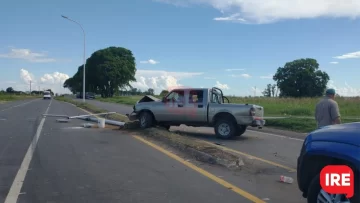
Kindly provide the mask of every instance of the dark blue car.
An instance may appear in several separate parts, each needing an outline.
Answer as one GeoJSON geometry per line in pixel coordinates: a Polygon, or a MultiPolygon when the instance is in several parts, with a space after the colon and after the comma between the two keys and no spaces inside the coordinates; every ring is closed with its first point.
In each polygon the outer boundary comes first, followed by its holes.
{"type": "Polygon", "coordinates": [[[356,203],[360,202],[360,191],[359,187],[360,183],[360,122],[351,123],[327,126],[312,132],[305,138],[297,163],[297,180],[299,189],[303,192],[303,198],[307,198],[307,203],[338,202],[347,202],[356,203]],[[354,172],[354,178],[355,187],[354,196],[350,200],[345,197],[345,195],[331,195],[322,190],[320,184],[319,175],[322,168],[327,165],[346,165],[352,168],[354,172]]]}

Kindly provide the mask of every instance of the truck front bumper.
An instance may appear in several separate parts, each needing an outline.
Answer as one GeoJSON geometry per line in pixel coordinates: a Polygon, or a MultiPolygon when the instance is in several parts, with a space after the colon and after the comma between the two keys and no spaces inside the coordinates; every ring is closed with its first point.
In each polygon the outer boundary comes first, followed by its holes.
{"type": "Polygon", "coordinates": [[[135,112],[130,113],[132,114],[126,114],[126,115],[129,119],[131,121],[137,120],[138,118],[138,114],[135,112]]]}
{"type": "Polygon", "coordinates": [[[256,127],[261,128],[265,125],[266,121],[262,119],[256,119],[258,120],[254,120],[251,125],[252,127],[256,127]]]}

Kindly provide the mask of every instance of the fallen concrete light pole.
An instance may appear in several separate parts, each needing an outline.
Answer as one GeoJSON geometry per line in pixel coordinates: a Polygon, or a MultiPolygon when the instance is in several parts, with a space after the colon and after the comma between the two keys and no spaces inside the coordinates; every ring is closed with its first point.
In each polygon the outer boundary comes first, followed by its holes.
{"type": "MultiPolygon", "coordinates": [[[[67,122],[71,119],[80,119],[89,121],[93,121],[98,123],[100,122],[98,118],[93,118],[90,116],[96,116],[105,115],[114,114],[117,112],[107,112],[105,113],[91,114],[75,116],[62,115],[48,114],[43,114],[43,116],[48,117],[56,117],[65,118],[69,120],[61,119],[57,119],[58,122],[67,122]]],[[[104,119],[105,120],[105,124],[120,126],[124,126],[125,124],[125,122],[116,121],[112,120],[104,119]]],[[[103,119],[102,117],[101,119],[103,119]]]]}
{"type": "Polygon", "coordinates": [[[106,115],[110,114],[114,114],[117,112],[109,112],[105,113],[91,114],[84,115],[74,116],[63,115],[47,114],[43,114],[43,116],[50,117],[61,117],[70,119],[79,118],[87,117],[92,116],[106,115]]]}
{"type": "MultiPolygon", "coordinates": [[[[112,120],[105,119],[105,124],[120,126],[124,126],[125,124],[125,122],[116,121],[112,120]]],[[[80,117],[78,118],[84,120],[89,121],[98,122],[98,119],[97,118],[85,117],[80,117]]]]}

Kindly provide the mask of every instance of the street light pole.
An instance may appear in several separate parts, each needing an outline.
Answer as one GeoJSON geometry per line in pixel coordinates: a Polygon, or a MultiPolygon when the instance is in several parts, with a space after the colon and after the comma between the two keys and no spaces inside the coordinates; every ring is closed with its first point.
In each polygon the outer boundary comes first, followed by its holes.
{"type": "Polygon", "coordinates": [[[83,53],[83,102],[85,102],[85,68],[86,60],[85,51],[85,47],[86,37],[85,32],[81,24],[76,21],[71,19],[66,16],[60,15],[64,18],[77,24],[78,25],[79,25],[83,32],[84,38],[84,42],[83,40],[84,45],[83,46],[84,48],[83,53]]]}

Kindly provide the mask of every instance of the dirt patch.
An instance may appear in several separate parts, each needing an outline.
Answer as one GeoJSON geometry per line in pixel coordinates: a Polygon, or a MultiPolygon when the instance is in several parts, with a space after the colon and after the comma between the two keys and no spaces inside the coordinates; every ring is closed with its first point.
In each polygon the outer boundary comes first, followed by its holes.
{"type": "Polygon", "coordinates": [[[157,141],[184,152],[197,160],[207,163],[220,165],[230,169],[241,169],[243,166],[243,161],[237,156],[214,146],[212,146],[199,140],[189,137],[170,132],[163,128],[159,128],[139,129],[139,123],[140,122],[136,121],[126,123],[122,130],[126,130],[128,133],[139,135],[151,140],[157,141]]]}

